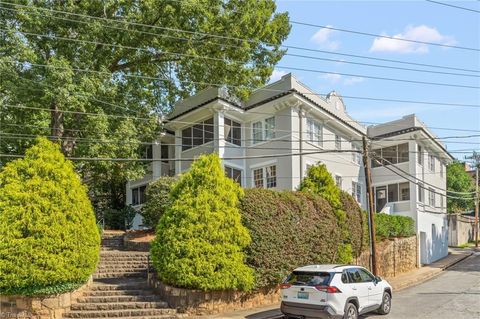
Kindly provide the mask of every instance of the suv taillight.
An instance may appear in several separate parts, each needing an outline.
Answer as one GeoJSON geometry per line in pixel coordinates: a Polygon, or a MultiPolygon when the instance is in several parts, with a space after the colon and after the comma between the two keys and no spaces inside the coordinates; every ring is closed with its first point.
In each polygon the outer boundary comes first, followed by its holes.
{"type": "Polygon", "coordinates": [[[333,286],[315,286],[315,290],[316,288],[319,292],[320,291],[328,293],[341,293],[341,292],[337,287],[333,286]]]}
{"type": "Polygon", "coordinates": [[[291,287],[291,284],[285,283],[283,283],[279,285],[280,289],[287,289],[291,287]]]}

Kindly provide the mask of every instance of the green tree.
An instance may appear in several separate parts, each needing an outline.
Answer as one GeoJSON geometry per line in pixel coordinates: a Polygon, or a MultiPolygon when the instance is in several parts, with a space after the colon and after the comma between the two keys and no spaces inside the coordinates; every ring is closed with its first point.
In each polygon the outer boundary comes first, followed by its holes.
{"type": "Polygon", "coordinates": [[[176,180],[177,179],[173,177],[164,176],[149,184],[146,190],[146,202],[142,208],[141,213],[143,220],[143,224],[148,226],[152,228],[156,227],[158,223],[160,218],[164,213],[172,204],[172,200],[170,194],[173,186],[176,180]]]}
{"type": "MultiPolygon", "coordinates": [[[[115,0],[55,1],[18,0],[10,3],[3,3],[0,12],[0,28],[4,30],[0,39],[0,101],[2,108],[0,119],[3,134],[17,134],[1,137],[0,153],[21,154],[33,143],[32,136],[50,135],[58,139],[65,155],[79,157],[138,158],[142,156],[141,141],[152,141],[159,131],[157,116],[168,112],[176,101],[216,83],[233,87],[228,93],[243,98],[254,88],[264,85],[269,78],[275,65],[284,54],[281,45],[290,32],[288,13],[276,13],[275,0],[207,0],[191,1],[141,0],[119,1],[115,0]],[[94,113],[99,115],[85,115],[80,112],[94,113]]],[[[125,180],[143,175],[144,165],[131,161],[124,162],[96,161],[77,163],[82,176],[88,185],[96,207],[122,208],[125,201],[125,180]]]]}
{"type": "Polygon", "coordinates": [[[244,194],[242,188],[232,180],[226,177],[219,158],[216,154],[202,156],[193,163],[189,171],[182,176],[172,191],[173,204],[162,216],[157,227],[156,237],[152,245],[151,253],[153,263],[162,281],[175,286],[208,290],[233,289],[248,290],[252,288],[254,283],[253,270],[244,264],[245,256],[243,249],[249,244],[251,240],[248,230],[242,225],[240,212],[238,208],[239,200],[244,194]]]}
{"type": "Polygon", "coordinates": [[[58,146],[40,137],[34,146],[27,150],[24,158],[10,162],[1,169],[0,178],[0,294],[42,294],[57,293],[75,288],[84,283],[96,268],[100,245],[100,237],[96,224],[92,206],[87,195],[87,190],[74,170],[72,163],[64,158],[58,146]]]}
{"type": "Polygon", "coordinates": [[[341,192],[340,188],[336,185],[334,180],[324,164],[318,164],[310,167],[307,172],[307,176],[303,179],[299,186],[299,191],[312,193],[320,195],[326,199],[334,209],[341,209],[342,205],[341,198],[341,192]]]}
{"type": "Polygon", "coordinates": [[[464,164],[460,162],[455,162],[447,166],[447,191],[457,192],[464,193],[471,193],[469,194],[459,194],[451,193],[451,195],[458,198],[447,197],[447,211],[451,213],[458,213],[475,208],[474,207],[473,193],[475,192],[475,184],[473,179],[465,170],[464,164]]]}

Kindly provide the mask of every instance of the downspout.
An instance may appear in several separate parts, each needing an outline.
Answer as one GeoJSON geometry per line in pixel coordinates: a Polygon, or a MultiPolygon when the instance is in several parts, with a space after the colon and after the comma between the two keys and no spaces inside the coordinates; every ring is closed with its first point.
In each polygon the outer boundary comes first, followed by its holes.
{"type": "Polygon", "coordinates": [[[300,104],[298,108],[299,120],[299,169],[299,186],[302,181],[303,175],[303,126],[302,108],[300,104]]]}

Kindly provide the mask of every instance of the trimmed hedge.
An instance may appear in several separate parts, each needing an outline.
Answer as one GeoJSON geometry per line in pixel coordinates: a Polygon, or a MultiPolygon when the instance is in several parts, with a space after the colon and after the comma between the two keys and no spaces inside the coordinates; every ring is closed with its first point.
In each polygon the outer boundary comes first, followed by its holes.
{"type": "Polygon", "coordinates": [[[58,146],[45,139],[37,139],[37,144],[26,151],[25,158],[12,161],[5,165],[0,173],[0,294],[15,295],[32,295],[61,293],[72,290],[85,283],[97,266],[100,246],[100,236],[96,223],[92,206],[87,195],[87,190],[74,170],[72,163],[64,158],[58,146]]]}
{"type": "Polygon", "coordinates": [[[263,189],[247,189],[240,205],[244,225],[249,229],[252,240],[251,245],[246,249],[247,257],[247,264],[254,268],[256,273],[256,288],[267,287],[279,283],[294,268],[305,264],[324,263],[342,263],[349,262],[351,258],[351,252],[347,245],[341,245],[344,241],[342,230],[338,225],[337,216],[327,201],[318,195],[300,192],[285,191],[281,192],[263,189]]]}
{"type": "Polygon", "coordinates": [[[353,257],[359,257],[362,252],[369,247],[368,219],[366,213],[361,209],[356,200],[348,193],[342,190],[341,197],[342,207],[346,214],[345,226],[348,232],[348,239],[352,248],[352,253],[353,257]]]}
{"type": "Polygon", "coordinates": [[[253,270],[244,264],[245,256],[243,249],[250,244],[251,239],[247,229],[242,224],[238,204],[239,200],[243,195],[243,189],[230,178],[226,177],[219,158],[217,154],[201,155],[191,166],[188,172],[182,175],[174,187],[171,194],[173,203],[162,216],[157,227],[156,237],[152,244],[151,253],[153,263],[161,280],[167,284],[171,284],[178,287],[208,290],[217,290],[230,289],[249,290],[253,287],[254,281],[253,270]]]}
{"type": "Polygon", "coordinates": [[[377,213],[375,216],[375,228],[376,238],[380,240],[395,237],[409,237],[415,235],[414,220],[409,217],[396,215],[392,215],[381,213],[377,213]]]}
{"type": "Polygon", "coordinates": [[[160,218],[164,213],[172,204],[172,200],[170,194],[174,184],[177,179],[174,177],[163,176],[148,185],[146,191],[146,202],[142,209],[140,213],[143,218],[143,224],[149,227],[154,229],[158,224],[160,218]]]}

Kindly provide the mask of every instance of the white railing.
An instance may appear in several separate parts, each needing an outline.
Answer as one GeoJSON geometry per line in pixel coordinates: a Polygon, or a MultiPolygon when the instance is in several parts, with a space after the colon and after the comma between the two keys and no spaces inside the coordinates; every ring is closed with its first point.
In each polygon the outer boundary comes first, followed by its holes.
{"type": "Polygon", "coordinates": [[[381,211],[382,213],[391,214],[401,212],[406,212],[410,211],[410,201],[408,200],[406,201],[390,202],[385,205],[382,209],[381,211]]]}

